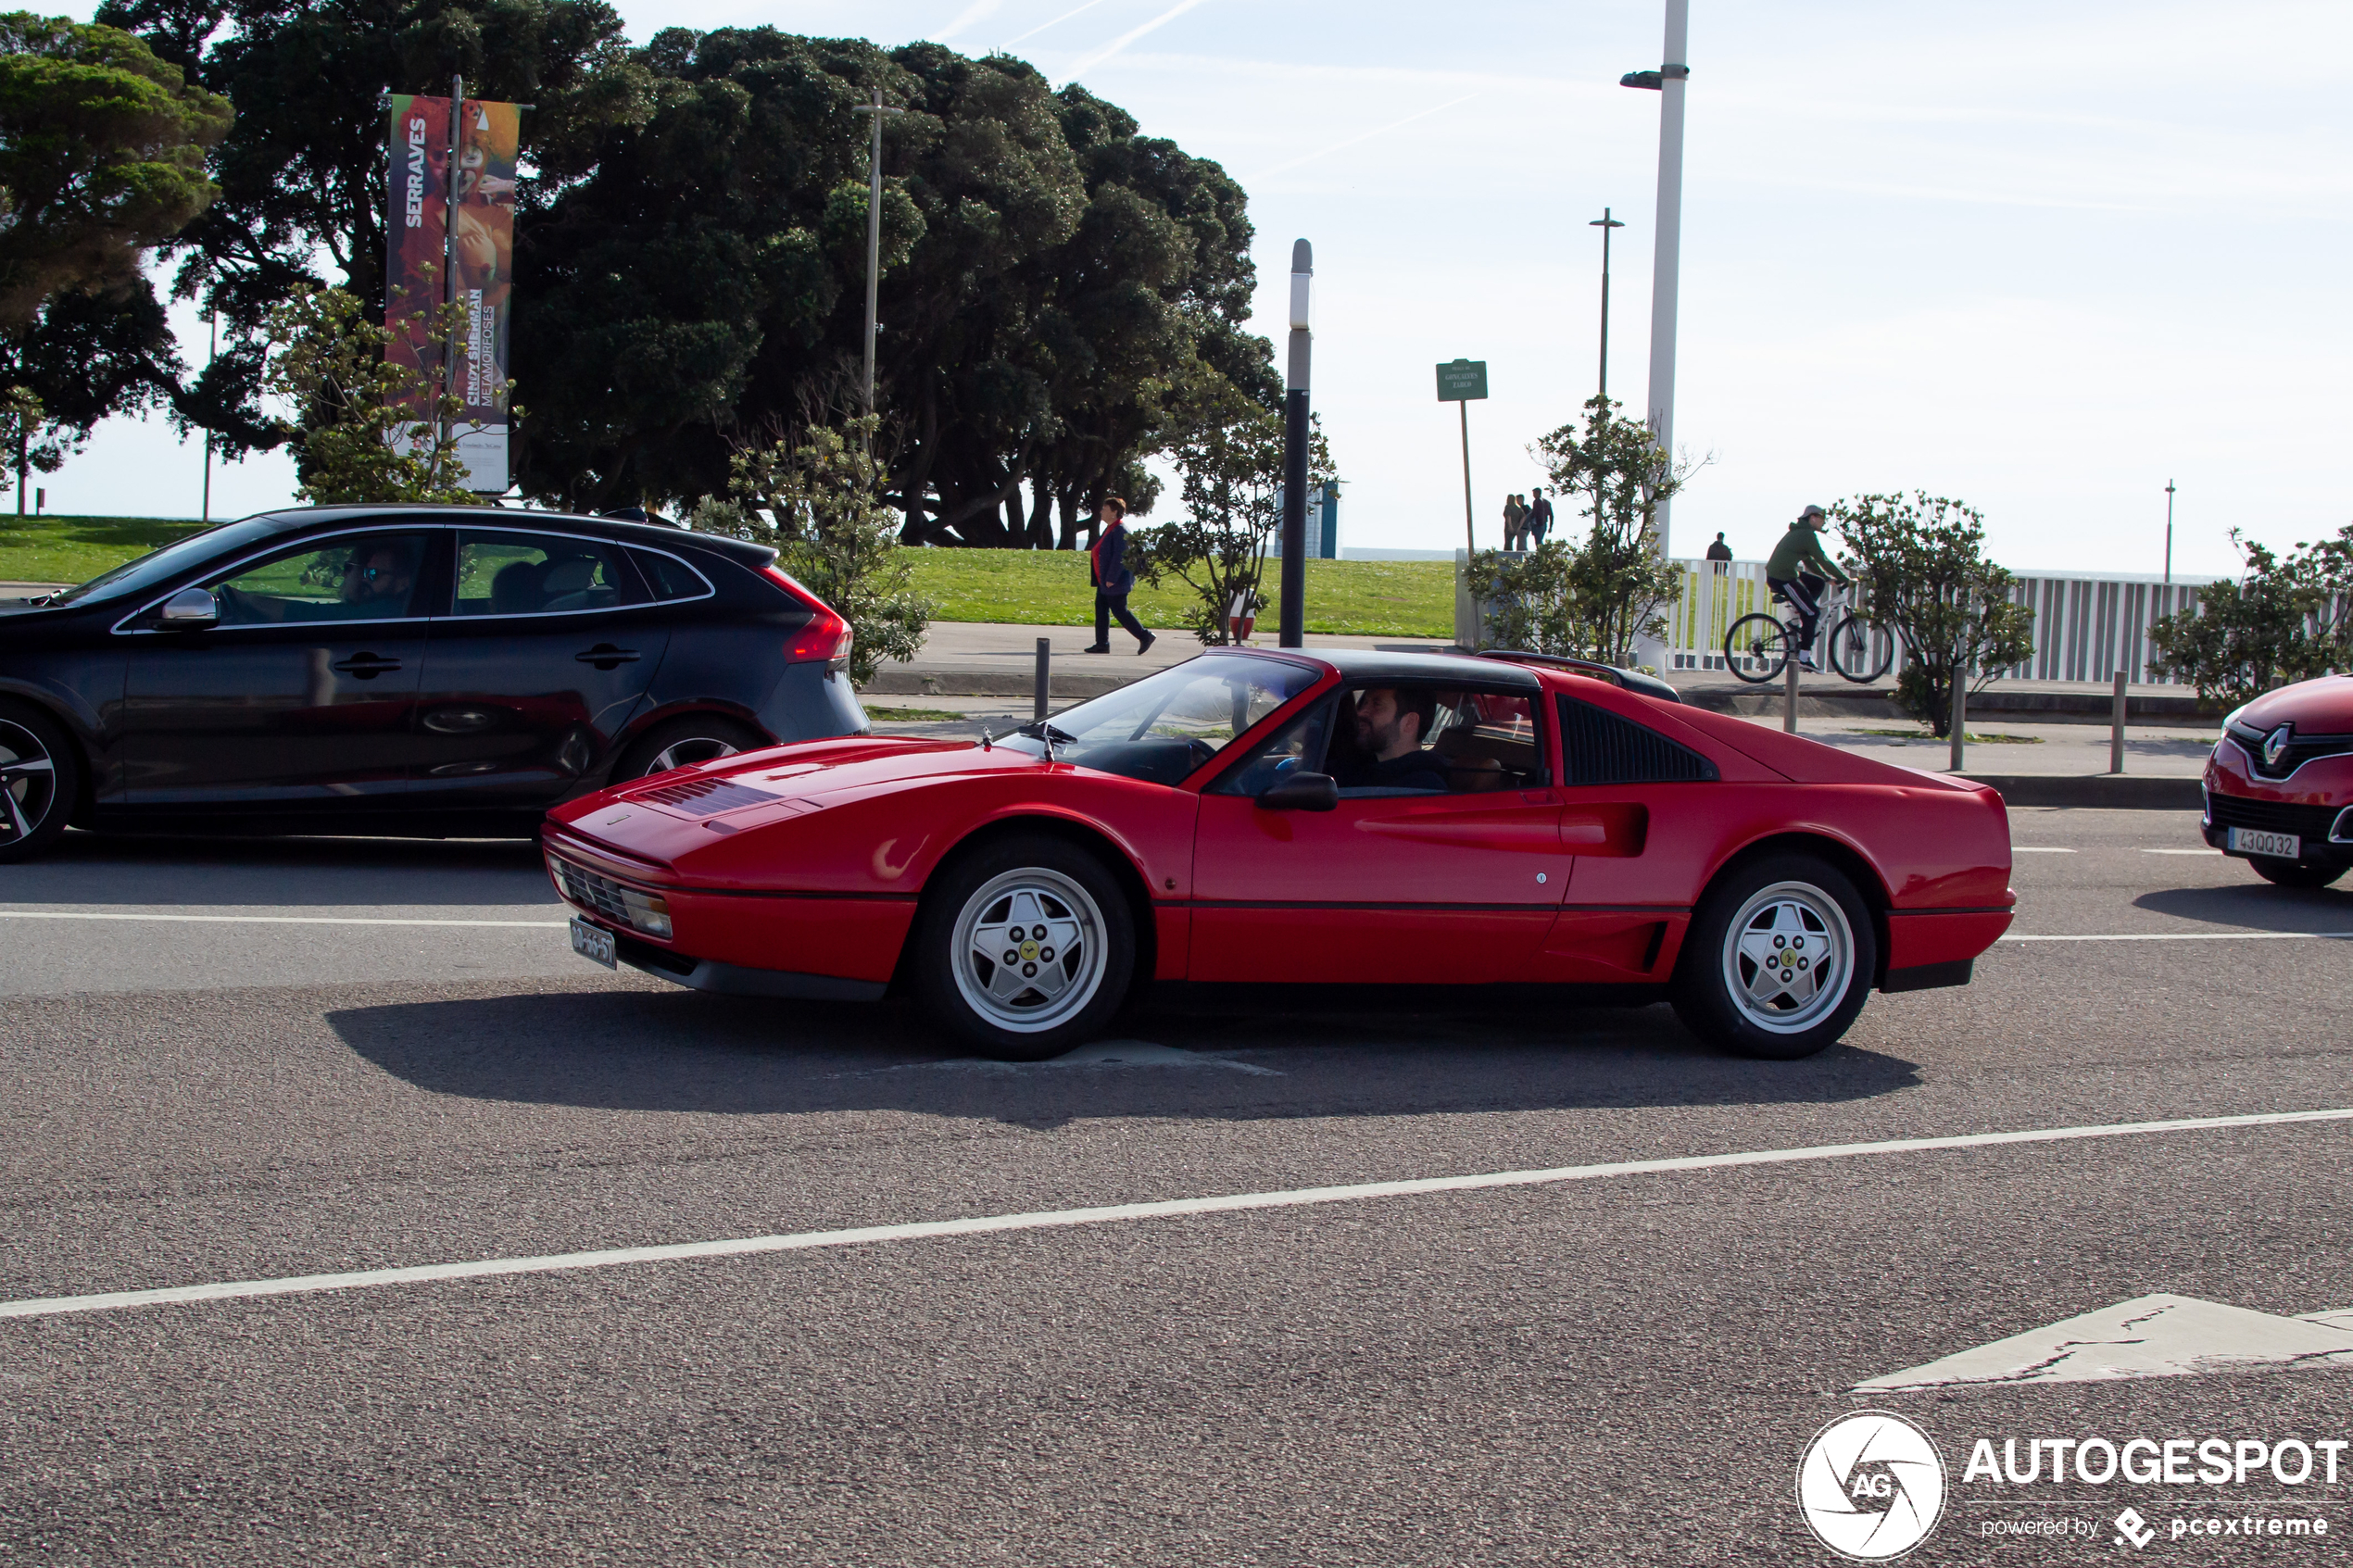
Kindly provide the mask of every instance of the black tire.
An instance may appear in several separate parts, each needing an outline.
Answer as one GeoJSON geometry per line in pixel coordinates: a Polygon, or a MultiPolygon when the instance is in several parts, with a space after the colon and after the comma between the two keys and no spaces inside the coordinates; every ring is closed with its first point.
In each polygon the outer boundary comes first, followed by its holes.
{"type": "Polygon", "coordinates": [[[691,714],[660,723],[630,746],[615,766],[609,782],[618,784],[773,744],[749,725],[714,714],[691,714]]]}
{"type": "Polygon", "coordinates": [[[1096,854],[1051,834],[1023,833],[1000,837],[954,859],[932,880],[911,935],[908,977],[924,1005],[944,1027],[984,1055],[1001,1060],[1030,1061],[1050,1059],[1097,1035],[1121,1006],[1130,986],[1137,946],[1131,908],[1115,877],[1096,854]]]}
{"type": "Polygon", "coordinates": [[[1892,666],[1894,655],[1894,637],[1866,620],[1851,614],[1843,617],[1829,636],[1829,659],[1833,671],[1853,684],[1869,684],[1884,677],[1892,666]]]}
{"type": "Polygon", "coordinates": [[[23,702],[0,699],[0,864],[26,859],[46,853],[63,834],[82,791],[82,767],[79,751],[61,725],[44,710],[23,702]]]}
{"type": "Polygon", "coordinates": [[[2258,874],[2275,885],[2298,889],[2317,889],[2328,887],[2341,878],[2348,868],[2298,860],[2294,861],[2267,858],[2250,858],[2249,864],[2258,874]]]}
{"type": "Polygon", "coordinates": [[[1718,877],[1703,896],[1681,949],[1669,994],[1676,1012],[1691,1032],[1734,1053],[1768,1060],[1794,1060],[1815,1054],[1839,1040],[1863,1008],[1877,971],[1876,935],[1869,910],[1849,879],[1831,864],[1807,854],[1791,852],[1754,859],[1718,877]],[[1843,972],[1831,987],[1819,983],[1819,952],[1825,948],[1843,972]],[[1778,953],[1788,962],[1777,972],[1755,962],[1758,949],[1778,953]]]}
{"type": "Polygon", "coordinates": [[[1790,654],[1788,628],[1775,616],[1755,612],[1733,622],[1723,644],[1727,668],[1739,679],[1749,684],[1766,684],[1780,679],[1790,654]],[[1758,661],[1755,671],[1743,666],[1743,659],[1758,661]]]}

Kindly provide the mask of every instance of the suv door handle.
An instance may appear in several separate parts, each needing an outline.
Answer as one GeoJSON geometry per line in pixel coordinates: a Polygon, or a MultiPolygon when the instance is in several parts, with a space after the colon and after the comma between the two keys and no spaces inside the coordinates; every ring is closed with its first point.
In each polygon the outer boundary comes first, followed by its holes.
{"type": "Polygon", "coordinates": [[[334,671],[359,680],[370,680],[382,673],[399,671],[402,667],[400,659],[384,658],[363,651],[331,666],[334,671]]]}
{"type": "Polygon", "coordinates": [[[593,665],[601,671],[610,671],[624,663],[638,661],[640,655],[635,650],[623,649],[609,644],[601,644],[591,649],[575,655],[576,661],[593,665]]]}

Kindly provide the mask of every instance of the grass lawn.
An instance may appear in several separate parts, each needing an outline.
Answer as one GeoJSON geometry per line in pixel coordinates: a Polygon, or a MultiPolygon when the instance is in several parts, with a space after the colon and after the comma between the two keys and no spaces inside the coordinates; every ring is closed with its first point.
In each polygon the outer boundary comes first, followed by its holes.
{"type": "MultiPolygon", "coordinates": [[[[937,618],[944,621],[1092,626],[1093,602],[1086,558],[1081,552],[928,548],[914,551],[916,590],[937,602],[937,618]]],[[[1452,639],[1453,626],[1453,566],[1450,561],[1346,561],[1309,560],[1306,587],[1307,631],[1326,633],[1452,639]]],[[[1151,588],[1139,584],[1129,604],[1142,623],[1155,630],[1179,628],[1193,596],[1180,584],[1151,588]]],[[[1273,599],[1279,570],[1270,563],[1264,592],[1273,599]]],[[[1271,603],[1262,614],[1263,624],[1274,620],[1271,603]]]]}
{"type": "Polygon", "coordinates": [[[64,516],[31,517],[0,512],[0,581],[72,584],[81,583],[152,549],[198,530],[203,524],[188,520],[64,516]]]}
{"type": "MultiPolygon", "coordinates": [[[[927,548],[913,551],[916,587],[937,603],[937,620],[1091,627],[1093,600],[1083,553],[927,548]]],[[[1308,561],[1306,631],[1327,633],[1451,639],[1453,633],[1453,563],[1446,561],[1308,561]]],[[[0,581],[77,583],[199,528],[188,520],[52,516],[36,519],[0,513],[0,581]]],[[[1178,629],[1191,595],[1181,586],[1139,587],[1129,603],[1139,619],[1151,629],[1178,629]]],[[[1265,590],[1272,599],[1279,569],[1270,565],[1265,590]]],[[[1262,621],[1274,620],[1270,605],[1262,621]]]]}

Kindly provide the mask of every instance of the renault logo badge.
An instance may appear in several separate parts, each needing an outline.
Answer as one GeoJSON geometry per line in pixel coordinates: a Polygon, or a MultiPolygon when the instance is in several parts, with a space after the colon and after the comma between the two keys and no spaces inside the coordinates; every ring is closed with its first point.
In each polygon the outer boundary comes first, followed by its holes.
{"type": "Polygon", "coordinates": [[[2281,755],[2290,741],[2292,726],[2288,724],[2281,724],[2268,736],[2263,746],[2263,760],[2266,768],[2276,767],[2281,755]]]}

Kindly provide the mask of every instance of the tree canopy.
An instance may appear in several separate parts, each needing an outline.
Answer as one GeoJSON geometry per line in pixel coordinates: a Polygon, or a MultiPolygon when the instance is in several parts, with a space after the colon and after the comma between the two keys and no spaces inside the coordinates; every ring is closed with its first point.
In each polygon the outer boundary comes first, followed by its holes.
{"type": "Polygon", "coordinates": [[[521,402],[514,465],[526,495],[598,509],[637,501],[680,508],[728,489],[733,458],[861,411],[868,124],[851,110],[877,92],[905,112],[887,118],[876,445],[887,499],[911,542],[1070,546],[1108,492],[1146,511],[1158,487],[1142,464],[1236,404],[1280,406],[1270,345],[1242,330],[1253,281],[1245,194],[1217,166],[1140,132],[1135,119],[1075,84],[1058,92],[1027,63],[920,44],[896,49],[764,29],[667,30],[634,47],[603,0],[111,0],[100,19],[140,33],[157,56],[242,107],[212,161],[220,198],[179,237],[180,289],[218,306],[233,346],[207,379],[169,390],[179,415],[217,432],[233,456],[284,438],[259,408],[261,358],[248,347],[274,304],[322,283],[381,300],[384,166],[381,89],[440,93],[461,71],[470,94],[524,102],[512,364],[521,402]]]}
{"type": "Polygon", "coordinates": [[[0,328],[28,327],[52,297],[68,291],[118,290],[139,282],[143,251],[174,236],[219,194],[206,174],[205,149],[221,139],[232,120],[228,100],[187,82],[179,68],[157,56],[141,39],[113,28],[15,13],[0,16],[0,328]]]}

